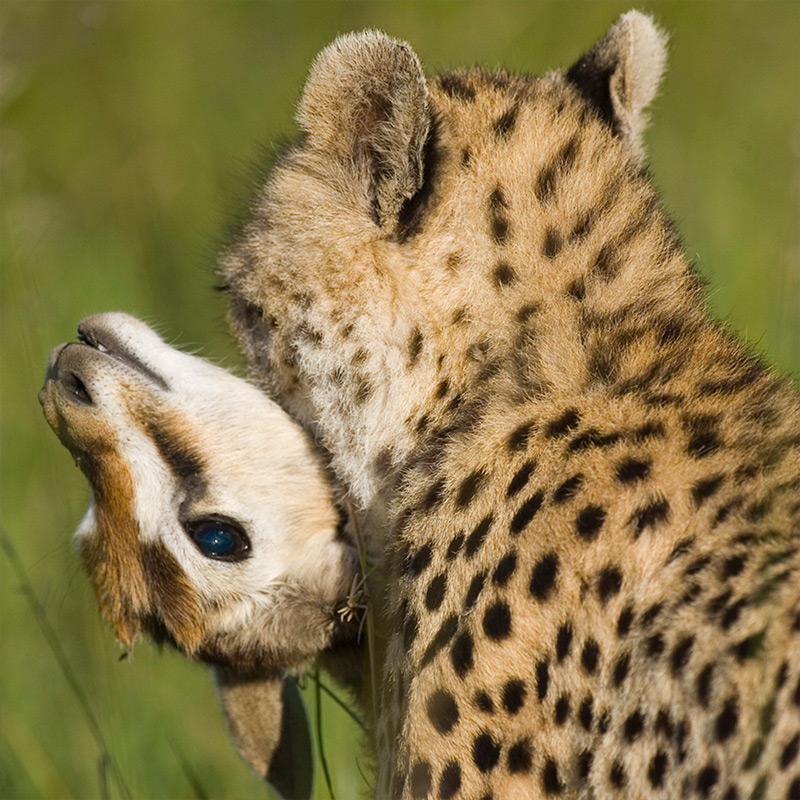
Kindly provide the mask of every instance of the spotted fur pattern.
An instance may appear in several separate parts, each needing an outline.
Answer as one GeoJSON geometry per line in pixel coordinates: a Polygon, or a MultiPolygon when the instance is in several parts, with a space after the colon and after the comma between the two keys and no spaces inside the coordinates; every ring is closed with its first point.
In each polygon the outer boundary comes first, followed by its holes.
{"type": "Polygon", "coordinates": [[[418,61],[408,46],[372,33],[337,40],[315,63],[299,109],[306,139],[286,153],[263,188],[250,220],[223,258],[221,270],[232,299],[231,320],[261,385],[317,436],[361,512],[362,525],[385,549],[388,639],[382,725],[378,728],[379,797],[427,798],[612,797],[800,798],[800,493],[798,393],[707,315],[699,284],[643,165],[640,136],[664,63],[664,37],[647,17],[631,11],[571,70],[536,79],[480,70],[450,72],[421,83],[418,61]]]}

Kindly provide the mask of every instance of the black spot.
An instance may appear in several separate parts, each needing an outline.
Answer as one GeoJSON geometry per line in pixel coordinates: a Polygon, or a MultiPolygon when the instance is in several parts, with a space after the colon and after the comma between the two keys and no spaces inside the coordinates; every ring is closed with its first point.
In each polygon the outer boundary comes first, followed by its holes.
{"type": "Polygon", "coordinates": [[[736,699],[732,697],[725,702],[722,710],[716,719],[715,724],[715,733],[717,741],[721,742],[726,740],[735,733],[738,723],[739,713],[736,699]]]}
{"type": "Polygon", "coordinates": [[[501,209],[507,208],[508,205],[503,192],[499,185],[491,193],[489,199],[490,208],[494,211],[501,209]]]}
{"type": "Polygon", "coordinates": [[[612,680],[615,687],[619,687],[625,680],[628,674],[630,666],[630,654],[622,654],[617,660],[614,666],[612,680]]]}
{"type": "Polygon", "coordinates": [[[642,615],[641,619],[641,623],[644,628],[649,628],[652,624],[660,615],[664,609],[664,602],[656,602],[649,607],[642,615]]]}
{"type": "Polygon", "coordinates": [[[427,712],[429,720],[436,730],[441,734],[448,734],[455,726],[459,720],[459,713],[458,706],[454,697],[448,692],[442,690],[438,690],[429,697],[427,704],[427,712]]]}
{"type": "Polygon", "coordinates": [[[463,533],[458,533],[451,541],[446,554],[446,559],[450,561],[454,560],[464,545],[465,537],[463,533]]]}
{"type": "Polygon", "coordinates": [[[466,508],[474,499],[481,489],[486,477],[485,471],[477,470],[464,479],[459,488],[456,500],[456,508],[461,509],[466,508]]]}
{"type": "Polygon", "coordinates": [[[590,696],[583,700],[579,708],[578,716],[581,725],[587,732],[591,731],[593,720],[593,698],[590,696]]]}
{"type": "Polygon", "coordinates": [[[780,769],[783,770],[787,769],[796,758],[800,749],[800,734],[796,734],[786,745],[781,753],[780,762],[780,769]]]}
{"type": "Polygon", "coordinates": [[[500,755],[501,749],[501,745],[494,740],[489,733],[484,732],[477,736],[473,743],[472,754],[473,760],[476,766],[481,773],[486,773],[490,771],[497,765],[500,755]]]}
{"type": "Polygon", "coordinates": [[[534,426],[534,422],[526,422],[517,427],[509,436],[507,442],[508,450],[513,453],[527,449],[529,438],[534,426]]]}
{"type": "Polygon", "coordinates": [[[614,244],[606,243],[599,251],[591,268],[593,272],[606,282],[610,281],[618,274],[621,264],[619,254],[614,244]]]}
{"type": "Polygon", "coordinates": [[[718,770],[714,765],[708,764],[698,774],[696,783],[698,794],[702,797],[708,797],[718,780],[719,774],[718,770]]]}
{"type": "Polygon", "coordinates": [[[412,769],[410,779],[410,785],[412,796],[416,800],[422,800],[428,797],[431,787],[431,772],[430,765],[426,762],[417,762],[412,769]]]}
{"type": "Polygon", "coordinates": [[[637,710],[628,716],[624,722],[623,727],[623,735],[625,739],[629,743],[637,739],[641,734],[644,728],[644,717],[641,712],[637,710]]]}
{"type": "Polygon", "coordinates": [[[485,584],[486,575],[484,571],[474,576],[471,582],[464,600],[464,607],[466,611],[473,607],[477,600],[485,584]]]}
{"type": "Polygon", "coordinates": [[[532,764],[532,748],[529,739],[523,739],[513,744],[509,750],[507,760],[509,772],[513,774],[528,772],[532,764]]]}
{"type": "Polygon", "coordinates": [[[420,668],[423,668],[429,664],[440,650],[447,645],[454,635],[457,629],[458,623],[458,619],[457,615],[453,614],[446,619],[424,653],[420,663],[420,668]]]}
{"type": "Polygon", "coordinates": [[[570,651],[573,638],[573,632],[570,624],[563,624],[558,631],[556,641],[556,656],[558,662],[562,662],[568,655],[570,651]]]}
{"type": "Polygon", "coordinates": [[[663,637],[660,633],[657,633],[645,639],[644,644],[646,656],[653,659],[658,658],[663,652],[665,645],[663,637]]]}
{"type": "Polygon", "coordinates": [[[445,481],[443,478],[436,481],[428,490],[423,497],[420,503],[420,510],[423,512],[428,512],[432,510],[442,502],[445,481]]]}
{"type": "Polygon", "coordinates": [[[621,638],[626,637],[630,631],[634,618],[634,612],[632,607],[626,606],[620,614],[617,625],[617,635],[621,638]]]}
{"type": "Polygon", "coordinates": [[[511,632],[511,611],[507,603],[501,600],[497,600],[486,608],[483,619],[483,630],[487,637],[495,641],[499,641],[508,637],[511,632]]]}
{"type": "Polygon", "coordinates": [[[588,541],[594,540],[599,532],[605,520],[606,514],[605,510],[601,507],[596,505],[588,505],[581,510],[578,514],[575,521],[576,530],[581,539],[588,541]]]}
{"type": "MultiPolygon", "coordinates": [[[[490,217],[491,234],[494,241],[499,244],[504,244],[509,237],[509,233],[510,225],[508,219],[504,214],[493,211],[490,217]]],[[[495,279],[498,285],[506,285],[498,280],[497,269],[495,271],[495,279]]],[[[513,269],[512,271],[512,281],[513,279],[513,269]]]]}
{"type": "Polygon", "coordinates": [[[553,503],[561,504],[574,497],[582,484],[584,476],[579,473],[565,480],[555,491],[553,495],[553,503]]]}
{"type": "Polygon", "coordinates": [[[429,544],[425,544],[416,551],[409,561],[409,571],[412,576],[417,577],[427,568],[431,561],[432,555],[432,549],[429,544]]]}
{"type": "Polygon", "coordinates": [[[466,556],[470,559],[479,551],[485,540],[493,521],[493,514],[489,513],[479,522],[469,536],[466,542],[465,551],[466,556]]]}
{"type": "Polygon", "coordinates": [[[708,556],[700,556],[691,562],[686,568],[685,572],[687,576],[692,576],[697,574],[704,570],[711,562],[711,558],[708,556]]]}
{"type": "Polygon", "coordinates": [[[555,258],[560,251],[563,245],[563,239],[558,231],[553,226],[548,226],[546,230],[544,242],[542,248],[542,252],[545,257],[549,259],[555,258]]]}
{"type": "Polygon", "coordinates": [[[423,336],[418,326],[413,329],[413,330],[409,340],[408,349],[410,366],[413,366],[416,362],[422,350],[423,342],[423,336]]]}
{"type": "Polygon", "coordinates": [[[563,725],[569,715],[570,709],[570,700],[569,695],[565,694],[559,697],[555,706],[554,720],[558,726],[563,725]]]}
{"type": "Polygon", "coordinates": [[[559,794],[564,790],[559,776],[557,763],[551,758],[547,758],[542,771],[542,782],[544,790],[548,794],[559,794]]]}
{"type": "Polygon", "coordinates": [[[495,710],[494,704],[492,698],[484,691],[480,691],[476,693],[474,701],[476,706],[483,712],[487,714],[493,714],[495,710]]]}
{"type": "Polygon", "coordinates": [[[654,421],[650,421],[635,428],[631,431],[630,438],[635,443],[640,443],[650,438],[662,438],[667,434],[663,423],[654,421]]]}
{"type": "Polygon", "coordinates": [[[540,305],[537,303],[529,303],[520,308],[517,313],[517,320],[523,325],[527,323],[530,319],[532,317],[539,313],[540,309],[540,305]]]}
{"type": "Polygon", "coordinates": [[[533,568],[530,581],[529,588],[530,594],[536,599],[540,601],[546,601],[551,593],[555,585],[558,573],[559,565],[559,558],[557,553],[551,551],[543,556],[536,564],[533,568]]]}
{"type": "Polygon", "coordinates": [[[450,322],[454,325],[458,325],[466,320],[469,313],[467,307],[462,306],[454,311],[450,322]]]}
{"type": "Polygon", "coordinates": [[[503,557],[496,567],[493,574],[492,579],[493,583],[498,586],[505,586],[513,575],[517,566],[517,553],[513,551],[503,557]]]}
{"type": "Polygon", "coordinates": [[[733,646],[732,650],[736,658],[741,662],[752,658],[756,658],[762,652],[765,636],[765,631],[763,630],[757,633],[747,637],[733,646]]]}
{"type": "Polygon", "coordinates": [[[693,432],[690,437],[687,446],[687,452],[692,458],[699,459],[708,457],[723,447],[723,443],[717,431],[704,418],[701,422],[697,422],[693,432]]]}
{"type": "Polygon", "coordinates": [[[468,672],[473,668],[474,664],[473,654],[474,652],[474,643],[470,632],[464,631],[457,636],[454,641],[451,648],[451,661],[456,674],[463,679],[468,672]]]}
{"type": "Polygon", "coordinates": [[[652,463],[648,460],[641,460],[633,458],[628,458],[617,466],[616,474],[617,480],[623,483],[631,483],[643,480],[649,475],[652,463]]]}
{"type": "Polygon", "coordinates": [[[670,656],[670,669],[673,677],[679,677],[688,662],[690,658],[695,639],[693,635],[686,635],[675,646],[670,656]]]}
{"type": "Polygon", "coordinates": [[[439,796],[440,800],[449,800],[455,796],[461,786],[461,768],[458,762],[453,761],[448,763],[442,773],[439,783],[439,796]]]}
{"type": "Polygon", "coordinates": [[[449,379],[444,378],[438,385],[435,392],[435,398],[441,400],[446,396],[449,391],[450,387],[450,383],[449,379]]]}
{"type": "Polygon", "coordinates": [[[586,290],[585,282],[583,278],[576,278],[567,286],[566,293],[576,301],[581,301],[585,298],[586,290]]]}
{"type": "Polygon", "coordinates": [[[787,793],[786,800],[800,800],[800,777],[794,779],[790,785],[787,793]]]}
{"type": "Polygon", "coordinates": [[[703,708],[708,708],[711,692],[714,667],[710,662],[700,672],[696,680],[696,688],[698,701],[703,708]]]}
{"type": "Polygon", "coordinates": [[[503,688],[502,693],[502,703],[504,707],[510,714],[517,714],[524,704],[527,692],[524,681],[518,679],[514,679],[507,682],[503,688]]]}
{"type": "Polygon", "coordinates": [[[540,203],[545,204],[552,199],[557,189],[560,179],[569,172],[575,162],[579,146],[577,137],[572,137],[539,173],[534,190],[535,195],[540,203]]]}
{"type": "Polygon", "coordinates": [[[475,90],[465,77],[457,73],[449,73],[439,77],[439,83],[442,89],[449,97],[463,101],[474,101],[475,97],[475,90]]]}
{"type": "Polygon", "coordinates": [[[598,593],[601,603],[605,604],[610,598],[618,594],[621,589],[623,577],[619,568],[614,565],[609,565],[601,570],[598,577],[598,593]]]}
{"type": "Polygon", "coordinates": [[[510,108],[493,122],[492,127],[497,138],[502,139],[507,139],[513,131],[517,120],[518,110],[518,106],[515,105],[510,108]]]}
{"type": "Polygon", "coordinates": [[[509,498],[514,496],[526,486],[536,466],[535,460],[528,460],[518,469],[508,486],[506,494],[509,498]]]}
{"type": "Polygon", "coordinates": [[[600,653],[600,649],[598,644],[593,638],[589,638],[585,643],[581,655],[581,662],[583,667],[587,673],[592,674],[596,671],[598,664],[600,653]]]}
{"type": "Polygon", "coordinates": [[[609,773],[609,780],[612,786],[616,788],[622,788],[625,786],[627,779],[621,760],[617,759],[612,764],[609,773]]]}
{"type": "MultiPolygon", "coordinates": [[[[497,287],[510,286],[517,278],[517,274],[509,263],[505,261],[499,261],[492,272],[492,277],[497,287]]],[[[495,228],[495,237],[498,241],[502,240],[495,228]]],[[[503,219],[499,218],[495,220],[495,226],[503,219]]]]}
{"type": "Polygon", "coordinates": [[[598,720],[597,729],[601,736],[604,736],[608,731],[610,724],[610,716],[608,711],[604,710],[600,715],[598,720]]]}
{"type": "Polygon", "coordinates": [[[580,421],[580,416],[576,408],[570,408],[559,417],[547,424],[545,431],[545,435],[549,438],[558,438],[566,435],[577,427],[580,421]]]}
{"type": "Polygon", "coordinates": [[[714,617],[720,614],[725,608],[732,595],[732,590],[726,590],[726,591],[708,600],[707,609],[709,617],[714,617]]]}
{"type": "Polygon", "coordinates": [[[692,492],[692,498],[696,506],[700,506],[716,493],[721,486],[725,477],[721,475],[717,475],[709,478],[699,480],[693,485],[692,492]]]}
{"type": "Polygon", "coordinates": [[[637,509],[630,518],[630,522],[634,524],[635,532],[636,537],[640,536],[643,531],[649,528],[655,528],[669,520],[670,514],[670,504],[666,499],[660,498],[654,498],[649,500],[646,504],[637,509]]]}
{"type": "Polygon", "coordinates": [[[443,572],[438,575],[429,583],[425,596],[425,603],[426,609],[430,612],[438,610],[442,603],[446,593],[447,581],[446,574],[443,572]]]}
{"type": "Polygon", "coordinates": [[[653,788],[662,788],[664,779],[668,764],[668,755],[663,751],[659,750],[652,758],[648,767],[648,781],[653,788]]]}
{"type": "Polygon", "coordinates": [[[403,628],[403,641],[405,650],[409,650],[418,632],[418,619],[415,614],[411,614],[405,621],[403,628]]]}
{"type": "Polygon", "coordinates": [[[590,774],[594,756],[592,752],[588,750],[583,750],[578,756],[577,771],[579,780],[586,781],[590,774]]]}
{"type": "Polygon", "coordinates": [[[674,731],[674,726],[668,712],[663,708],[659,710],[656,718],[655,729],[656,733],[663,734],[668,739],[672,738],[674,731]]]}
{"type": "Polygon", "coordinates": [[[540,701],[543,701],[546,697],[549,685],[549,661],[543,660],[536,663],[537,691],[537,696],[540,701]]]}
{"type": "Polygon", "coordinates": [[[510,525],[510,532],[514,535],[520,534],[530,522],[542,506],[544,495],[543,491],[540,490],[526,500],[520,507],[512,519],[510,525]]]}

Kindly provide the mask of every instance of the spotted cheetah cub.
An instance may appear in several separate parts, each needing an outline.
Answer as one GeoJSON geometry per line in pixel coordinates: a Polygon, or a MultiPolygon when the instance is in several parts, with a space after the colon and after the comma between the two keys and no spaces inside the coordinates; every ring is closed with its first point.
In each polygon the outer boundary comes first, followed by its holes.
{"type": "Polygon", "coordinates": [[[410,46],[373,32],[342,37],[318,55],[296,114],[304,139],[285,153],[262,188],[249,221],[224,255],[220,268],[231,297],[231,319],[258,382],[321,441],[368,530],[384,533],[388,640],[378,741],[379,798],[665,797],[800,798],[800,406],[796,389],[781,380],[707,314],[699,282],[659,202],[644,164],[643,132],[666,61],[665,37],[647,16],[630,11],[572,68],[537,78],[474,69],[426,79],[410,46]]]}
{"type": "Polygon", "coordinates": [[[117,313],[90,317],[79,325],[79,341],[59,346],[52,352],[40,399],[48,421],[92,484],[92,504],[76,535],[81,559],[95,589],[100,608],[123,644],[131,646],[141,631],[213,666],[234,740],[250,764],[289,797],[310,796],[310,745],[301,702],[293,683],[282,679],[285,667],[304,666],[332,644],[344,645],[348,632],[339,613],[359,569],[356,551],[344,538],[329,479],[311,443],[297,424],[253,386],[204,360],[176,351],[139,320],[117,313]]]}

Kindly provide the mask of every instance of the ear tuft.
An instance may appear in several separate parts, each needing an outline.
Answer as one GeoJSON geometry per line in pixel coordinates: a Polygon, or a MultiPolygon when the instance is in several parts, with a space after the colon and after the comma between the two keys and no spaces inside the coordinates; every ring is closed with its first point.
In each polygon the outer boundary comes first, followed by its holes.
{"type": "Polygon", "coordinates": [[[312,66],[297,112],[297,120],[307,135],[310,148],[341,159],[348,168],[354,168],[358,179],[365,180],[371,206],[369,212],[378,225],[395,218],[403,202],[417,192],[422,183],[424,146],[430,125],[427,110],[427,87],[419,60],[409,45],[374,30],[340,37],[320,53],[312,66]]]}
{"type": "Polygon", "coordinates": [[[621,16],[612,26],[605,37],[567,72],[567,77],[619,135],[627,140],[640,152],[642,135],[647,125],[646,109],[656,95],[666,66],[667,50],[667,36],[650,17],[634,9],[621,16]]]}

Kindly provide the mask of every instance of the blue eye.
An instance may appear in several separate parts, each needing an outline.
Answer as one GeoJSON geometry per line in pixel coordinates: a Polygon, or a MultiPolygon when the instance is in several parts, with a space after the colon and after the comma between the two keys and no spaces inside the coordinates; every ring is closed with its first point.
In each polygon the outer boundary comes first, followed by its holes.
{"type": "Polygon", "coordinates": [[[214,517],[207,517],[186,523],[185,526],[189,535],[202,554],[211,559],[230,561],[236,561],[241,560],[249,555],[250,543],[246,535],[240,526],[232,520],[214,517]]]}

